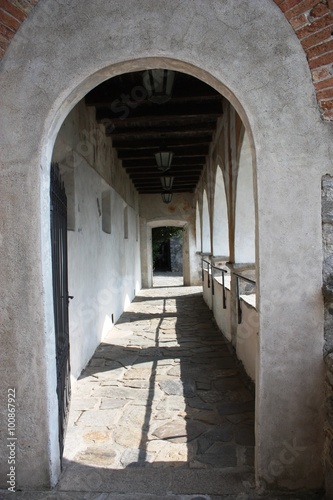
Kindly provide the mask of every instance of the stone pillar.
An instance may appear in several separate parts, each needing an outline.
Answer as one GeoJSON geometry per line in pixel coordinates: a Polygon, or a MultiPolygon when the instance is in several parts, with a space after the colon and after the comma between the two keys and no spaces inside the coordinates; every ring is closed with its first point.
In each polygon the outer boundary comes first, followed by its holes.
{"type": "Polygon", "coordinates": [[[140,250],[141,262],[142,284],[142,288],[150,288],[153,286],[152,263],[152,229],[147,224],[146,219],[140,217],[140,250]]]}
{"type": "Polygon", "coordinates": [[[191,223],[184,225],[183,234],[183,264],[184,286],[199,286],[202,284],[201,275],[201,256],[196,251],[196,242],[195,225],[191,223]]]}

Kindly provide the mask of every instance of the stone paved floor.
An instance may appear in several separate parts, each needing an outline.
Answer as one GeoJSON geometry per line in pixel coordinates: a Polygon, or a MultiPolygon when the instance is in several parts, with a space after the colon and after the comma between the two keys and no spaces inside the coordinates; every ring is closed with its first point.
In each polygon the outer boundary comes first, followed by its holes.
{"type": "Polygon", "coordinates": [[[171,482],[175,481],[175,493],[192,493],[219,494],[222,482],[216,477],[220,470],[242,472],[245,482],[249,487],[253,485],[254,427],[254,398],[240,373],[238,365],[228,344],[211,320],[211,314],[203,302],[200,287],[181,287],[174,285],[169,288],[155,288],[141,292],[99,347],[74,389],[64,456],[66,467],[58,489],[63,490],[73,486],[83,470],[86,483],[92,473],[92,482],[99,482],[98,468],[109,470],[114,484],[121,482],[125,471],[142,484],[141,493],[166,494],[171,482]],[[204,491],[195,491],[195,478],[201,478],[200,482],[209,482],[204,491]],[[158,480],[146,485],[146,477],[150,480],[155,476],[158,480]],[[188,471],[182,488],[183,470],[188,471]]]}
{"type": "MultiPolygon", "coordinates": [[[[180,287],[179,279],[171,276],[166,283],[171,286],[167,289],[162,277],[155,277],[155,288],[141,292],[97,350],[73,390],[71,410],[64,455],[64,471],[55,491],[47,493],[17,493],[18,498],[33,499],[46,498],[100,500],[150,499],[207,500],[247,500],[257,498],[254,488],[253,464],[254,456],[254,397],[252,388],[235,358],[229,345],[212,321],[210,312],[203,302],[201,287],[180,287]]],[[[323,497],[308,495],[266,496],[260,498],[318,499],[323,497]]],[[[7,498],[7,494],[0,492],[0,498],[7,498]]]]}

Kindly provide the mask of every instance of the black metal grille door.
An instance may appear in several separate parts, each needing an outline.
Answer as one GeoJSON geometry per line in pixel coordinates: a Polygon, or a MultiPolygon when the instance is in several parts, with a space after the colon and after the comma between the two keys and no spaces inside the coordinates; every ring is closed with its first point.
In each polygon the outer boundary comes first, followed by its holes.
{"type": "Polygon", "coordinates": [[[69,297],[68,293],[67,262],[67,199],[63,183],[60,176],[59,169],[57,164],[51,164],[51,184],[50,188],[51,200],[51,226],[52,260],[53,288],[56,346],[57,386],[57,390],[59,410],[59,438],[61,457],[63,453],[64,439],[69,409],[70,395],[70,369],[69,346],[68,307],[68,303],[69,297]]]}

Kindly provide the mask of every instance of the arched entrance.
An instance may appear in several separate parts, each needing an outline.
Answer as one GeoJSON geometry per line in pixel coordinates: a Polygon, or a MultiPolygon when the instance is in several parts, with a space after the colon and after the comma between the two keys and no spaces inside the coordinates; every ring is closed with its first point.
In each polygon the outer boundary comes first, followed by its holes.
{"type": "MultiPolygon", "coordinates": [[[[1,378],[5,388],[16,386],[20,396],[21,414],[18,418],[18,439],[20,443],[20,487],[35,488],[55,484],[59,474],[59,454],[57,426],[56,390],[49,210],[49,167],[56,134],[69,111],[90,89],[106,79],[120,73],[158,67],[180,70],[202,79],[228,98],[241,117],[249,134],[252,153],[256,159],[256,188],[257,248],[260,297],[260,340],[257,375],[256,467],[258,483],[288,488],[320,487],[322,482],[321,456],[322,446],[322,397],[318,387],[322,386],[323,307],[320,295],[321,281],[321,229],[318,216],[320,212],[320,178],[329,160],[326,146],[330,136],[319,120],[307,66],[299,45],[280,11],[273,2],[246,3],[236,8],[231,0],[222,3],[214,0],[209,10],[201,1],[172,4],[125,1],[120,4],[101,0],[88,5],[77,0],[53,9],[51,0],[44,0],[54,14],[40,23],[38,6],[16,36],[3,61],[1,77],[1,99],[3,124],[0,143],[3,154],[3,193],[0,210],[7,215],[1,238],[4,252],[12,258],[2,271],[3,299],[6,306],[1,354],[1,378]],[[289,279],[279,279],[287,274],[293,275],[292,297],[289,279]],[[300,78],[304,84],[302,92],[298,91],[300,78]],[[304,265],[307,269],[307,278],[304,286],[304,265]],[[40,397],[35,399],[36,386],[40,397]]],[[[1,461],[1,478],[7,473],[7,461],[1,461]]]]}

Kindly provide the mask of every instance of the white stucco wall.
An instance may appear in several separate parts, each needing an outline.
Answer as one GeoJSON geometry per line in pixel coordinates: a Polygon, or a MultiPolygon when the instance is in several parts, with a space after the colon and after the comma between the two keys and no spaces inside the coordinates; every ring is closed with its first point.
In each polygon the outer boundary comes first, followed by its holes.
{"type": "Polygon", "coordinates": [[[52,159],[59,164],[69,202],[68,217],[71,223],[68,233],[68,285],[69,295],[74,296],[69,305],[69,320],[71,375],[75,380],[92,356],[96,348],[141,287],[140,252],[140,243],[137,239],[136,216],[138,212],[138,196],[129,178],[122,168],[110,139],[106,137],[103,127],[95,123],[95,108],[87,108],[82,100],[71,112],[64,122],[57,136],[52,159]],[[107,191],[110,204],[111,223],[108,228],[110,232],[103,231],[103,195],[107,191]],[[124,217],[126,208],[128,217],[127,239],[124,233],[124,217]]]}
{"type": "Polygon", "coordinates": [[[237,182],[236,199],[235,232],[235,263],[251,263],[255,262],[255,212],[254,197],[253,174],[252,161],[253,163],[250,141],[246,131],[245,133],[240,153],[237,182]]]}
{"type": "Polygon", "coordinates": [[[69,293],[75,297],[70,303],[69,329],[70,333],[71,359],[72,375],[76,378],[89,360],[100,342],[134,297],[136,291],[141,288],[140,283],[139,243],[135,241],[136,225],[134,209],[129,208],[129,239],[124,239],[123,215],[125,201],[111,188],[111,234],[103,232],[101,217],[98,212],[97,199],[101,200],[101,194],[105,184],[101,178],[82,158],[76,166],[76,201],[77,231],[68,233],[69,279],[69,293]]]}
{"type": "Polygon", "coordinates": [[[224,181],[222,171],[220,166],[217,167],[215,182],[214,205],[213,232],[213,238],[212,242],[213,250],[213,255],[218,256],[229,256],[229,236],[228,213],[224,181]]]}
{"type": "Polygon", "coordinates": [[[210,221],[210,217],[208,199],[206,190],[204,190],[203,194],[202,217],[202,226],[201,230],[202,240],[202,252],[205,253],[210,254],[211,252],[211,238],[210,221]]]}
{"type": "MultiPolygon", "coordinates": [[[[2,216],[1,237],[0,299],[2,303],[0,366],[1,393],[0,429],[5,429],[7,388],[14,385],[21,395],[18,422],[20,449],[20,488],[37,488],[55,483],[59,474],[59,453],[56,429],[57,425],[56,384],[51,268],[49,205],[49,165],[57,132],[71,108],[95,85],[116,74],[154,67],[178,69],[203,79],[230,100],[245,123],[255,158],[258,285],[258,305],[260,338],[256,380],[256,472],[258,485],[283,488],[318,488],[322,486],[323,408],[323,307],[322,294],[321,176],[332,172],[333,143],[331,125],[321,122],[305,54],[293,30],[272,0],[242,2],[211,0],[209,8],[203,0],[164,1],[134,0],[58,1],[42,0],[25,21],[6,52],[0,67],[1,128],[0,132],[1,170],[0,212],[2,216]],[[286,464],[279,461],[285,443],[306,448],[286,464]]],[[[6,450],[1,442],[0,483],[4,484],[7,471],[6,450]]]]}
{"type": "Polygon", "coordinates": [[[225,277],[226,308],[223,308],[222,291],[222,277],[217,277],[213,279],[215,280],[214,285],[213,307],[213,312],[216,323],[223,334],[231,342],[231,305],[230,282],[230,277],[225,277]]]}
{"type": "Polygon", "coordinates": [[[212,291],[211,274],[207,269],[207,264],[203,264],[205,265],[203,276],[204,274],[203,289],[203,298],[209,309],[212,309],[212,303],[213,305],[212,296],[212,291]],[[210,284],[209,288],[208,286],[208,281],[210,284]]]}
{"type": "Polygon", "coordinates": [[[249,295],[247,296],[241,296],[242,322],[237,325],[237,329],[236,350],[237,356],[242,362],[247,373],[254,382],[256,379],[256,371],[258,352],[259,341],[258,334],[259,324],[257,311],[255,307],[255,295],[249,295]]]}

